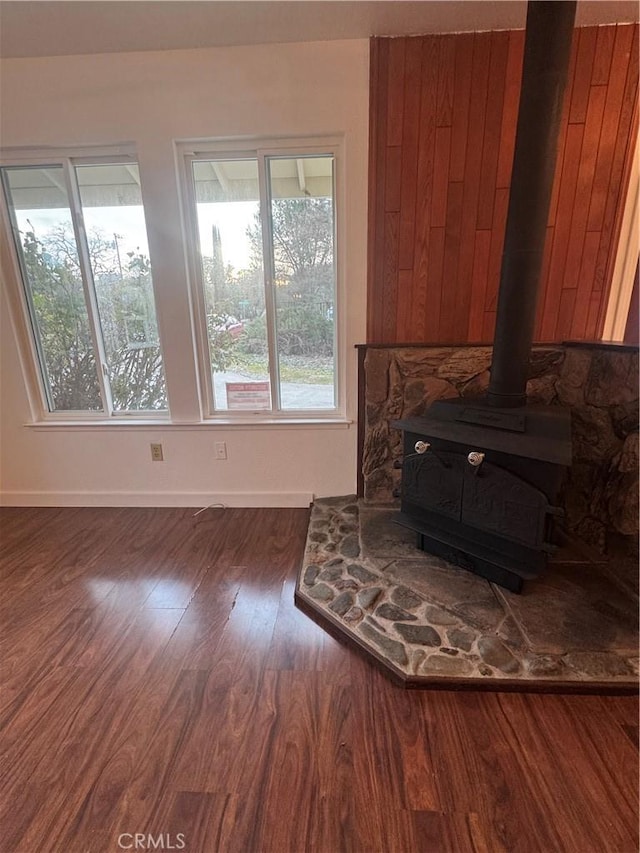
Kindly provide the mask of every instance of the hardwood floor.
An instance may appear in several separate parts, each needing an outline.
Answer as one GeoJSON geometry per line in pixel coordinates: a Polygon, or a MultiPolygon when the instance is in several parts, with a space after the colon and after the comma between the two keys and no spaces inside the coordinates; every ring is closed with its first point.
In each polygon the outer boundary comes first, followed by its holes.
{"type": "Polygon", "coordinates": [[[196,853],[294,853],[343,851],[493,853],[569,851],[625,853],[637,851],[638,706],[636,698],[403,691],[351,650],[338,644],[293,606],[294,580],[303,552],[308,513],[300,509],[210,510],[194,519],[189,509],[14,509],[1,510],[2,578],[0,583],[2,771],[0,798],[1,853],[116,853],[124,849],[182,849],[196,853]]]}

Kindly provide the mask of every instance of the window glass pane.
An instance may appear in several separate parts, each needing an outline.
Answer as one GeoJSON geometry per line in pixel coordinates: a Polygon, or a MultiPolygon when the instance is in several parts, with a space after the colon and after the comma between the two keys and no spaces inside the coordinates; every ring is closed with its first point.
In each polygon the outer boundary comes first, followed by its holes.
{"type": "Polygon", "coordinates": [[[148,247],[138,168],[135,163],[77,166],[76,170],[106,358],[114,411],[149,410],[165,410],[167,406],[165,379],[157,326],[148,247]]]}
{"type": "Polygon", "coordinates": [[[216,410],[262,410],[271,408],[268,359],[267,328],[264,291],[262,236],[260,217],[258,167],[256,159],[237,160],[210,160],[193,162],[193,169],[210,362],[213,381],[215,405],[216,410]]]}
{"type": "Polygon", "coordinates": [[[96,370],[96,361],[86,307],[78,257],[63,169],[59,166],[34,168],[8,168],[4,170],[7,200],[18,230],[24,277],[45,385],[48,389],[48,402],[50,410],[103,410],[96,370]]]}
{"type": "Polygon", "coordinates": [[[271,221],[275,279],[276,334],[282,409],[323,409],[335,407],[335,299],[333,157],[326,155],[300,158],[269,158],[267,162],[271,201],[271,221]]]}

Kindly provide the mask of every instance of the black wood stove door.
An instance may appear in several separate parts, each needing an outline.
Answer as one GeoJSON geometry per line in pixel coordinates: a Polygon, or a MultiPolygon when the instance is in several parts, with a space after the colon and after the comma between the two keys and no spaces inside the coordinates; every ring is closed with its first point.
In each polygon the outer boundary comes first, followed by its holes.
{"type": "Polygon", "coordinates": [[[512,473],[500,467],[484,462],[479,469],[474,469],[467,464],[463,484],[461,521],[466,524],[501,536],[534,548],[539,548],[545,540],[546,520],[549,509],[548,501],[544,494],[512,473]]]}
{"type": "MultiPolygon", "coordinates": [[[[428,444],[429,450],[421,453],[411,453],[404,457],[402,483],[402,501],[477,529],[537,549],[544,545],[550,508],[546,496],[539,490],[505,468],[485,461],[479,466],[472,465],[465,454],[432,449],[428,444]]],[[[411,436],[410,447],[414,443],[411,436]]]]}
{"type": "Polygon", "coordinates": [[[438,451],[437,454],[430,452],[423,455],[413,454],[405,457],[403,465],[402,498],[422,507],[453,519],[457,521],[461,521],[462,511],[463,481],[465,474],[465,467],[469,467],[466,459],[459,454],[438,451]]]}

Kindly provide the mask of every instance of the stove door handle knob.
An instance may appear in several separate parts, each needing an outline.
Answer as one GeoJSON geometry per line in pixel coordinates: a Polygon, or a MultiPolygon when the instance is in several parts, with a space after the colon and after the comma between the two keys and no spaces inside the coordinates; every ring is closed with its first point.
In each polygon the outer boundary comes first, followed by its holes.
{"type": "Polygon", "coordinates": [[[468,463],[474,467],[479,467],[482,463],[484,461],[485,455],[483,452],[473,451],[468,454],[467,459],[468,463]]]}
{"type": "Polygon", "coordinates": [[[415,452],[418,454],[423,454],[428,451],[431,445],[429,443],[422,441],[417,441],[414,446],[415,452]]]}

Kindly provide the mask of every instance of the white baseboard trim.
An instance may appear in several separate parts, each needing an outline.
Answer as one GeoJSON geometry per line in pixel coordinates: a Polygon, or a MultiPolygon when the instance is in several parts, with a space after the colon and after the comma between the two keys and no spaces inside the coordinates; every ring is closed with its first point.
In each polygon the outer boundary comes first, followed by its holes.
{"type": "Polygon", "coordinates": [[[313,501],[314,493],[274,492],[237,493],[181,492],[16,492],[0,492],[0,506],[67,507],[185,507],[203,508],[218,503],[230,507],[308,507],[313,501]]]}

